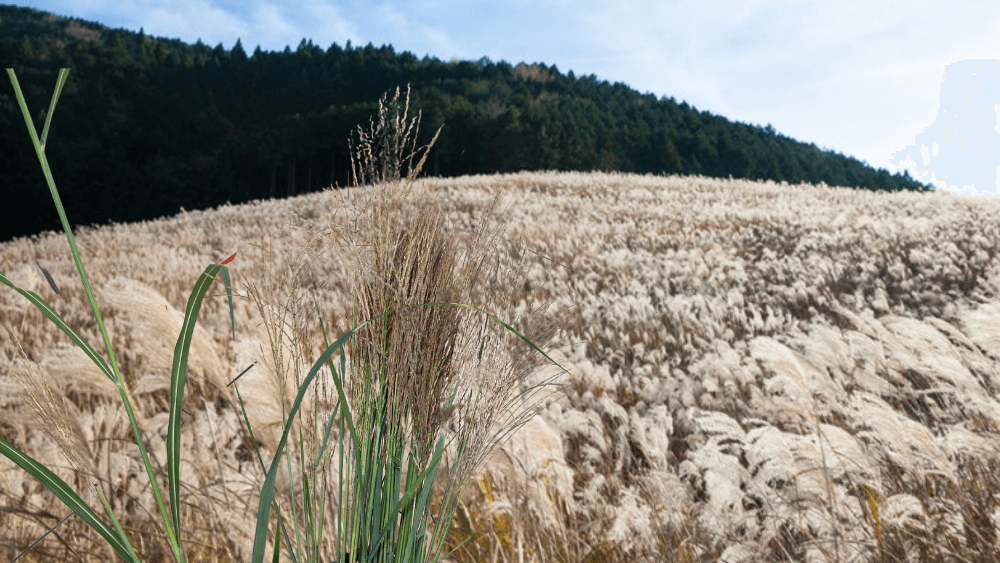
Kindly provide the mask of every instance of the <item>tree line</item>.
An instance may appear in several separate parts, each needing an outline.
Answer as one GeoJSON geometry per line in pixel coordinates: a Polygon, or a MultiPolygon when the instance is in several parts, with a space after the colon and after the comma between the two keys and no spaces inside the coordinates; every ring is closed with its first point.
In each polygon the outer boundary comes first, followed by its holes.
{"type": "MultiPolygon", "coordinates": [[[[711,176],[849,186],[878,191],[933,191],[909,176],[875,170],[858,160],[780,135],[772,128],[734,122],[669,98],[642,95],[622,83],[609,84],[592,76],[562,75],[555,65],[454,61],[396,53],[392,47],[333,45],[324,50],[303,39],[295,51],[246,53],[240,40],[230,49],[165,39],[21,7],[0,6],[0,57],[16,74],[37,131],[41,131],[60,67],[72,68],[51,126],[46,155],[73,225],[146,220],[178,212],[262,198],[282,197],[351,185],[349,138],[378,117],[378,100],[389,92],[411,88],[408,117],[422,113],[415,147],[425,146],[440,126],[444,126],[424,166],[425,175],[444,177],[536,170],[603,171],[711,176]]],[[[61,227],[11,85],[0,90],[0,177],[22,206],[0,208],[0,241],[61,227]]]]}

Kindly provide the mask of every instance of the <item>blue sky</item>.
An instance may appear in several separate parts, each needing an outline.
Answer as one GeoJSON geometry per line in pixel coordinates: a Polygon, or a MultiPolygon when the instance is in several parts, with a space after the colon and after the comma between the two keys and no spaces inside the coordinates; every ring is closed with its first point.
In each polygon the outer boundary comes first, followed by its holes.
{"type": "Polygon", "coordinates": [[[20,0],[14,4],[136,31],[142,26],[147,35],[231,48],[239,37],[248,55],[258,46],[267,51],[294,50],[304,37],[325,50],[333,43],[358,46],[392,44],[397,53],[473,61],[485,56],[497,61],[555,64],[562,74],[593,75],[610,83],[623,82],[639,92],[675,98],[734,121],[773,126],[782,134],[848,155],[893,173],[909,169],[911,176],[963,195],[997,195],[1000,89],[1000,3],[996,1],[852,0],[721,1],[619,0],[451,0],[266,2],[239,0],[20,0]],[[909,158],[898,153],[912,145],[909,158]],[[955,65],[946,81],[946,66],[955,65]]]}

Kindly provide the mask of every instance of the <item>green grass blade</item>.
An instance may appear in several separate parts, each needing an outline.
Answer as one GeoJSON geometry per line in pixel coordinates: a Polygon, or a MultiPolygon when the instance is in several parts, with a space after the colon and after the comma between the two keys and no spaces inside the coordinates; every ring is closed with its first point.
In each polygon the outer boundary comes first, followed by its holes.
{"type": "Polygon", "coordinates": [[[61,478],[51,472],[44,466],[9,443],[4,438],[0,437],[0,452],[34,477],[93,529],[99,533],[125,561],[132,563],[138,563],[138,558],[128,545],[116,532],[103,521],[98,516],[61,478]]]}
{"type": "Polygon", "coordinates": [[[168,429],[166,446],[168,479],[168,487],[172,518],[178,546],[180,546],[180,514],[179,479],[181,414],[188,357],[193,334],[201,304],[217,273],[221,268],[230,298],[231,316],[232,310],[231,291],[228,268],[219,264],[213,264],[208,266],[198,280],[188,300],[181,332],[175,345],[171,375],[170,408],[168,418],[168,429]]]}
{"type": "MultiPolygon", "coordinates": [[[[235,388],[244,420],[246,426],[250,434],[251,441],[254,447],[255,452],[257,456],[258,462],[262,470],[265,470],[260,454],[259,448],[253,434],[252,427],[246,414],[245,407],[237,385],[235,388]]],[[[278,517],[278,522],[286,541],[286,545],[292,558],[292,563],[297,563],[297,561],[289,540],[289,535],[285,528],[280,510],[277,506],[277,502],[275,500],[276,510],[278,517]]],[[[235,379],[234,381],[229,384],[235,383],[235,379]]]]}
{"type": "Polygon", "coordinates": [[[227,293],[231,319],[232,333],[233,339],[235,342],[235,323],[233,305],[231,282],[229,271],[227,267],[221,267],[221,273],[227,293]]]}
{"type": "MultiPolygon", "coordinates": [[[[50,106],[49,111],[47,112],[45,124],[42,135],[40,139],[40,149],[44,151],[51,120],[60,94],[68,76],[70,69],[65,67],[64,69],[60,69],[60,73],[58,78],[57,83],[50,106]]],[[[13,74],[12,69],[10,74],[13,74]]]]}
{"type": "Polygon", "coordinates": [[[428,497],[440,460],[444,452],[444,432],[439,436],[434,455],[427,468],[417,476],[415,483],[394,506],[393,513],[399,512],[400,508],[409,505],[417,491],[421,493],[413,510],[413,517],[403,553],[405,557],[412,557],[411,553],[422,546],[423,538],[426,534],[425,525],[425,511],[430,501],[428,497]]]}
{"type": "Polygon", "coordinates": [[[14,285],[5,277],[3,273],[0,273],[0,282],[12,288],[25,297],[42,312],[47,317],[76,343],[84,352],[108,377],[113,383],[117,384],[115,378],[111,369],[103,358],[97,354],[96,350],[84,340],[64,321],[60,315],[56,312],[42,299],[38,295],[31,291],[21,289],[14,285]]]}
{"type": "Polygon", "coordinates": [[[279,548],[279,543],[276,536],[273,549],[272,563],[279,563],[279,557],[280,553],[279,548]]]}
{"type": "MultiPolygon", "coordinates": [[[[330,437],[336,418],[331,416],[327,424],[322,444],[314,462],[317,467],[319,465],[329,444],[330,437]]],[[[346,375],[346,354],[341,354],[341,373],[346,375]]],[[[336,376],[336,371],[331,359],[329,363],[331,374],[336,384],[338,380],[336,376]]],[[[329,346],[324,332],[324,345],[329,346]]],[[[344,423],[343,417],[341,420],[341,427],[344,423]]],[[[339,434],[343,437],[343,431],[339,434]]],[[[352,436],[355,431],[351,430],[352,436]]],[[[338,405],[340,404],[338,398],[338,405]]]]}
{"type": "MultiPolygon", "coordinates": [[[[7,68],[22,114],[63,227],[77,268],[105,343],[114,375],[114,380],[120,393],[141,454],[166,526],[170,542],[178,560],[183,563],[184,559],[173,538],[173,532],[167,518],[139,431],[135,417],[128,400],[124,385],[116,365],[113,351],[84,268],[64,209],[44,153],[44,144],[57,100],[70,69],[66,68],[60,70],[59,78],[50,108],[49,115],[41,142],[37,135],[13,69],[7,68]]],[[[121,538],[132,554],[132,550],[111,509],[98,487],[97,491],[110,515],[121,538]]],[[[107,367],[95,354],[90,354],[97,365],[108,373],[107,367]]],[[[51,309],[38,303],[45,303],[40,300],[34,304],[42,310],[51,309]]],[[[82,340],[77,338],[77,342],[88,353],[87,346],[82,346],[82,340]]],[[[22,292],[30,300],[32,295],[22,292]]],[[[73,337],[72,331],[66,331],[73,337]]]]}
{"type": "MultiPolygon", "coordinates": [[[[313,365],[300,387],[288,417],[289,422],[285,426],[281,439],[277,447],[261,492],[258,510],[258,517],[255,532],[254,546],[251,559],[253,563],[262,563],[266,538],[266,533],[274,485],[281,455],[291,429],[291,422],[297,413],[308,387],[319,371],[337,349],[341,349],[342,365],[344,360],[343,344],[358,330],[367,324],[384,315],[384,314],[363,323],[337,340],[323,352],[313,365]]],[[[342,384],[338,378],[333,377],[340,398],[342,415],[346,418],[356,452],[358,445],[354,423],[348,408],[342,384]]]]}

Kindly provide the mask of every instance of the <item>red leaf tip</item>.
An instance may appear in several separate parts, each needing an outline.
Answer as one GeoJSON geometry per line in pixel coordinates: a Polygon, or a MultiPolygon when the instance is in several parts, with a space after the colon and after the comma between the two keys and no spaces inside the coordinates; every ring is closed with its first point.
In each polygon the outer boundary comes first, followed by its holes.
{"type": "Polygon", "coordinates": [[[232,260],[236,257],[237,253],[235,253],[228,258],[220,263],[220,265],[225,265],[232,261],[232,260]]]}

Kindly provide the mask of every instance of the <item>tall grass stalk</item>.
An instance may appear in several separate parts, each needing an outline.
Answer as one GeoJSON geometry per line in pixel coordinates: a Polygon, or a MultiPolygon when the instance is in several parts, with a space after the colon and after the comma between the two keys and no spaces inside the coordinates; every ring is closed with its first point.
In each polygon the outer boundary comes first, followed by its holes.
{"type": "MultiPolygon", "coordinates": [[[[530,409],[493,437],[496,419],[510,404],[502,402],[537,365],[526,360],[527,348],[511,336],[506,340],[511,377],[496,376],[496,362],[488,362],[486,372],[497,377],[478,382],[475,395],[470,380],[457,377],[475,362],[481,373],[489,319],[477,331],[478,321],[462,324],[458,306],[484,313],[480,307],[451,302],[463,296],[484,304],[490,290],[476,287],[486,252],[466,262],[460,276],[453,275],[454,249],[441,233],[440,213],[428,220],[422,202],[417,226],[400,232],[390,222],[389,200],[381,189],[367,229],[374,257],[371,277],[353,276],[352,326],[357,305],[366,320],[330,344],[320,317],[324,348],[300,383],[296,365],[297,392],[271,463],[266,469],[237,386],[232,381],[260,466],[267,473],[260,492],[252,555],[252,563],[260,563],[264,558],[271,506],[275,506],[279,530],[275,529],[272,560],[279,561],[279,531],[292,560],[319,561],[325,496],[317,493],[316,474],[330,458],[327,448],[335,417],[329,417],[319,450],[317,434],[307,460],[300,427],[298,460],[303,489],[304,551],[293,494],[292,511],[296,540],[294,550],[274,490],[281,456],[307,390],[324,365],[328,365],[338,396],[341,482],[337,513],[347,517],[337,522],[338,558],[369,562],[441,561],[441,547],[462,491],[496,444],[536,414],[530,409]],[[457,470],[451,474],[431,538],[426,534],[435,476],[445,448],[443,424],[452,419],[459,420],[457,470]],[[350,436],[348,447],[353,488],[344,488],[345,423],[350,436]],[[346,343],[354,360],[347,390],[346,343]],[[333,353],[340,353],[340,375],[333,365],[333,353]],[[407,470],[403,495],[399,497],[403,468],[407,470]],[[404,464],[403,445],[409,443],[410,455],[404,464]],[[346,495],[347,510],[340,512],[346,495]]],[[[0,281],[24,296],[67,334],[119,389],[175,559],[184,562],[179,488],[180,420],[189,350],[200,306],[218,273],[226,289],[235,341],[232,293],[227,261],[209,265],[199,277],[189,298],[172,365],[166,453],[169,514],[154,473],[122,378],[44,153],[49,125],[69,69],[61,69],[41,138],[36,133],[13,69],[7,70],[108,353],[107,363],[38,294],[18,288],[0,272],[0,281]]],[[[67,421],[65,407],[32,370],[35,386],[21,380],[44,427],[79,473],[86,474],[112,521],[111,528],[57,475],[0,437],[0,451],[39,481],[104,538],[123,560],[136,563],[140,560],[90,469],[89,453],[67,421]]],[[[528,326],[524,335],[490,313],[486,314],[555,364],[528,336],[546,343],[555,333],[554,322],[528,326]]],[[[369,149],[367,172],[381,186],[399,181],[397,152],[376,164],[369,149]]],[[[397,118],[395,131],[383,137],[383,149],[401,147],[397,118]]],[[[474,244],[480,251],[496,244],[479,233],[474,244]]],[[[406,193],[426,159],[426,153],[409,175],[406,193]]],[[[281,356],[280,340],[271,346],[277,360],[281,356]]],[[[290,452],[286,452],[286,466],[291,480],[290,452]]]]}

